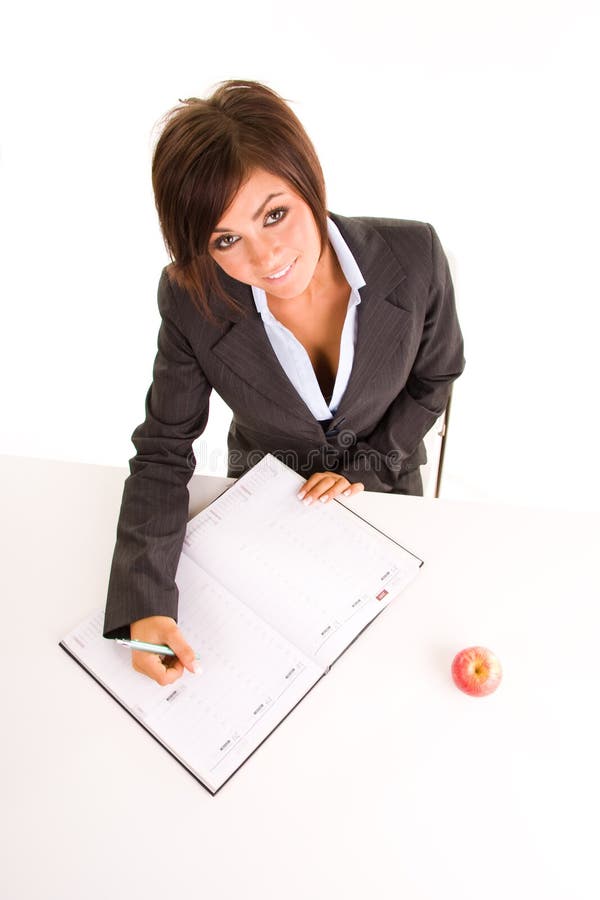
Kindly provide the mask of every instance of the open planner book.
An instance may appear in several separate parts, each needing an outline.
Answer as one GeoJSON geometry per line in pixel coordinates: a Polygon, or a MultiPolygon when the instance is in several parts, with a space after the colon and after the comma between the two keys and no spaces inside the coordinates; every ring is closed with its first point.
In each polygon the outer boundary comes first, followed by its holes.
{"type": "Polygon", "coordinates": [[[189,522],[176,576],[179,593],[178,625],[198,655],[202,672],[194,676],[186,671],[173,685],[162,687],[131,669],[130,651],[102,637],[103,610],[96,611],[62,640],[60,645],[214,795],[300,701],[362,631],[419,571],[422,561],[336,500],[304,506],[295,496],[305,479],[269,454],[189,522]]]}

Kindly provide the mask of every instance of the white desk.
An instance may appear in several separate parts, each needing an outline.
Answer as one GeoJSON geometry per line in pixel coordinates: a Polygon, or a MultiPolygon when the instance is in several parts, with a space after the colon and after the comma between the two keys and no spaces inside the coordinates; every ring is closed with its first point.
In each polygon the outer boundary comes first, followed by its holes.
{"type": "MultiPolygon", "coordinates": [[[[427,561],[418,578],[354,643],[329,673],[214,798],[199,785],[57,646],[59,638],[104,600],[124,472],[113,468],[0,457],[2,509],[4,671],[1,750],[0,895],[8,900],[161,897],[275,900],[376,898],[380,900],[501,900],[527,898],[573,900],[600,896],[597,854],[599,833],[598,636],[600,632],[597,517],[590,514],[554,512],[366,494],[349,501],[427,561]],[[455,689],[448,670],[455,651],[474,643],[486,644],[500,656],[505,678],[494,696],[474,700],[455,689]]],[[[224,479],[194,478],[192,510],[222,489],[224,479]]]]}

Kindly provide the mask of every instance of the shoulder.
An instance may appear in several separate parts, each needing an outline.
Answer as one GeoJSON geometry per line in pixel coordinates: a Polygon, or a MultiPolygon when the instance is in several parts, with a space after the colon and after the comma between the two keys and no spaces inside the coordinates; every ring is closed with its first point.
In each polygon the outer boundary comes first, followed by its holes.
{"type": "Polygon", "coordinates": [[[387,235],[392,239],[407,237],[421,236],[425,237],[430,233],[431,225],[423,221],[399,218],[367,216],[343,216],[336,213],[328,213],[335,223],[342,229],[369,231],[374,230],[383,235],[387,235]]]}
{"type": "Polygon", "coordinates": [[[407,219],[365,216],[348,217],[330,213],[332,219],[339,229],[355,258],[367,283],[380,280],[379,272],[385,269],[396,272],[390,279],[408,278],[407,286],[413,284],[428,285],[444,268],[445,256],[437,235],[431,224],[423,221],[407,219]]]}
{"type": "Polygon", "coordinates": [[[171,318],[176,322],[183,324],[192,316],[194,321],[199,320],[207,326],[214,324],[210,317],[196,304],[190,291],[179,282],[173,264],[169,264],[163,268],[159,279],[157,295],[158,305],[161,316],[171,318]]]}
{"type": "Polygon", "coordinates": [[[335,214],[329,214],[349,243],[357,248],[371,246],[381,246],[381,240],[385,243],[391,252],[404,263],[431,265],[434,248],[434,244],[439,243],[435,229],[428,223],[423,221],[407,219],[369,216],[342,216],[335,214]]]}
{"type": "Polygon", "coordinates": [[[212,324],[198,308],[194,303],[189,292],[179,284],[174,276],[172,265],[168,265],[163,268],[159,279],[157,293],[157,303],[163,326],[170,330],[174,329],[189,340],[196,341],[201,335],[209,340],[213,329],[212,324]]]}
{"type": "Polygon", "coordinates": [[[181,304],[182,300],[182,291],[178,286],[173,273],[174,271],[172,263],[164,267],[161,271],[158,284],[157,295],[158,304],[161,315],[176,315],[177,309],[181,304]]]}
{"type": "MultiPolygon", "coordinates": [[[[239,311],[228,305],[217,294],[209,297],[210,310],[209,314],[199,306],[188,289],[180,284],[174,274],[173,265],[164,266],[160,275],[157,292],[157,303],[162,322],[165,328],[179,332],[192,346],[203,352],[210,348],[223,337],[233,324],[246,316],[245,309],[239,311]]],[[[256,309],[246,300],[250,313],[256,309]]],[[[251,293],[250,287],[239,285],[247,292],[251,293]]],[[[239,298],[235,295],[234,299],[239,302],[239,298]]]]}
{"type": "Polygon", "coordinates": [[[368,216],[356,216],[354,217],[344,217],[349,221],[361,223],[366,227],[371,227],[382,233],[393,235],[427,234],[431,226],[427,223],[423,221],[399,218],[380,217],[368,216]]]}

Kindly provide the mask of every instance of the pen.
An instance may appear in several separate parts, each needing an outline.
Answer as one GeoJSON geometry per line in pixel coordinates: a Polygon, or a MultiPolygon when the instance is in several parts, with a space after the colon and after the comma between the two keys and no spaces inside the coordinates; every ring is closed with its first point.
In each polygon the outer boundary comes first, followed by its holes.
{"type": "MultiPolygon", "coordinates": [[[[175,652],[168,646],[150,643],[133,639],[123,639],[117,638],[114,642],[120,645],[131,649],[153,653],[166,656],[176,656],[175,652]]],[[[197,653],[194,658],[198,659],[200,658],[197,653]]]]}

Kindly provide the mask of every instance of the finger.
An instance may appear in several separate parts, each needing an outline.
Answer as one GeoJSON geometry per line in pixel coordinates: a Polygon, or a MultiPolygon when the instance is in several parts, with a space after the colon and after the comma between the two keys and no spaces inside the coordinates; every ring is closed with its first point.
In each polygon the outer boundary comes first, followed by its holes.
{"type": "Polygon", "coordinates": [[[342,497],[347,498],[360,492],[364,490],[364,484],[360,482],[353,483],[349,483],[347,487],[342,491],[342,497]]]}
{"type": "Polygon", "coordinates": [[[162,685],[170,684],[179,678],[183,673],[184,669],[182,663],[177,659],[173,666],[168,667],[162,662],[161,657],[156,654],[142,651],[132,651],[132,665],[135,670],[162,685]]]}
{"type": "Polygon", "coordinates": [[[353,486],[344,476],[339,476],[334,485],[328,489],[326,493],[320,497],[320,500],[325,502],[330,499],[334,499],[341,496],[350,496],[353,491],[353,486]]]}
{"type": "Polygon", "coordinates": [[[165,685],[171,684],[180,678],[183,674],[185,670],[181,662],[177,661],[175,663],[164,666],[164,673],[162,679],[159,683],[164,686],[165,685]]]}
{"type": "Polygon", "coordinates": [[[350,493],[347,495],[350,496],[364,491],[364,484],[360,482],[355,482],[350,485],[350,493]]]}
{"type": "Polygon", "coordinates": [[[298,493],[299,499],[303,499],[306,494],[324,477],[332,474],[325,472],[318,472],[312,474],[305,482],[298,493]]]}
{"type": "Polygon", "coordinates": [[[334,485],[338,477],[333,473],[326,473],[316,473],[306,482],[298,496],[307,505],[317,499],[326,491],[334,485]]]}
{"type": "Polygon", "coordinates": [[[318,499],[324,502],[342,495],[348,497],[364,490],[364,485],[360,481],[352,484],[343,476],[332,472],[319,472],[312,475],[304,484],[297,496],[307,505],[318,499]]]}
{"type": "Polygon", "coordinates": [[[192,673],[196,672],[195,661],[195,653],[192,647],[188,644],[179,628],[176,626],[168,632],[167,645],[175,652],[177,658],[186,669],[192,673]]]}

